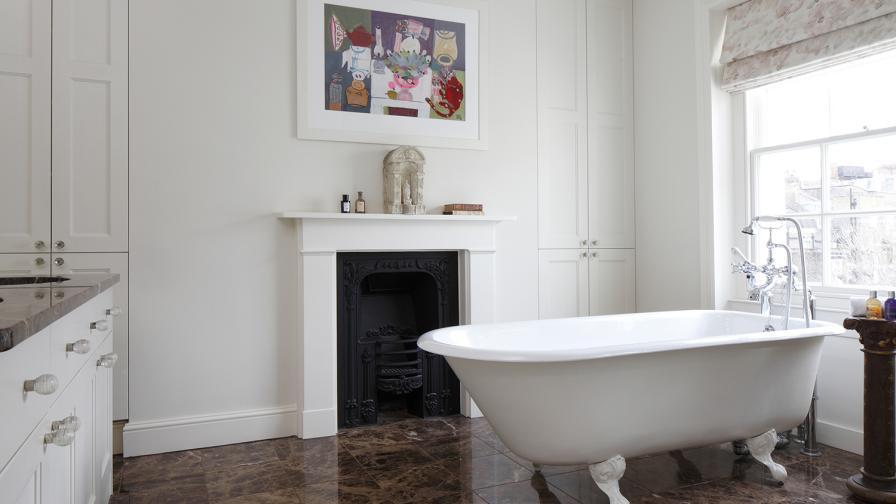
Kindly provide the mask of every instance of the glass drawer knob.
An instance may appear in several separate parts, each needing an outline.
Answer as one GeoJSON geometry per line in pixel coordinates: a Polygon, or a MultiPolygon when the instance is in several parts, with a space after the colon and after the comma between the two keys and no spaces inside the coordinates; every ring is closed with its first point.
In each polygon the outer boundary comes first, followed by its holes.
{"type": "Polygon", "coordinates": [[[66,352],[72,352],[78,354],[85,354],[89,353],[90,349],[90,341],[86,339],[82,339],[66,345],[66,352]]]}
{"type": "Polygon", "coordinates": [[[72,415],[61,420],[53,421],[51,425],[51,429],[53,432],[60,431],[64,431],[69,433],[73,433],[78,431],[81,427],[81,421],[79,417],[72,415]]]}
{"type": "Polygon", "coordinates": [[[44,444],[47,445],[51,444],[62,447],[71,445],[75,438],[74,433],[63,430],[58,430],[44,435],[44,444]]]}
{"type": "Polygon", "coordinates": [[[90,326],[91,329],[94,329],[100,331],[106,331],[108,330],[110,326],[108,321],[104,320],[97,320],[99,321],[92,322],[90,326]]]}
{"type": "Polygon", "coordinates": [[[43,374],[32,380],[26,380],[24,383],[24,392],[34,392],[41,395],[49,395],[54,393],[58,387],[58,380],[56,376],[51,374],[43,374]]]}
{"type": "Polygon", "coordinates": [[[118,357],[116,353],[104,354],[106,355],[101,356],[97,362],[97,367],[112,368],[117,363],[118,357]]]}

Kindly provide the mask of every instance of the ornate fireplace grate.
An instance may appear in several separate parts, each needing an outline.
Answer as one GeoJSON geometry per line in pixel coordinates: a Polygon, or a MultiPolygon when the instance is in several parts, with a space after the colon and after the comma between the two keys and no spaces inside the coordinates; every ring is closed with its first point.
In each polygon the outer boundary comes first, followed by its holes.
{"type": "Polygon", "coordinates": [[[407,394],[422,387],[423,379],[422,351],[417,346],[417,337],[414,330],[387,325],[376,330],[368,331],[366,338],[375,340],[375,357],[377,389],[381,391],[396,394],[407,394]]]}

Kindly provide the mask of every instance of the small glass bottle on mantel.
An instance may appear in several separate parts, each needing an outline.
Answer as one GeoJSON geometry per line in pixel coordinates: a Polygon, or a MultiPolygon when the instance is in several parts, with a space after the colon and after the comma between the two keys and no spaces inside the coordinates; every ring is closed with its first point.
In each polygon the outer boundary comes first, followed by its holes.
{"type": "Polygon", "coordinates": [[[366,202],[363,197],[363,192],[359,190],[358,195],[355,204],[355,213],[363,214],[366,213],[366,202]]]}

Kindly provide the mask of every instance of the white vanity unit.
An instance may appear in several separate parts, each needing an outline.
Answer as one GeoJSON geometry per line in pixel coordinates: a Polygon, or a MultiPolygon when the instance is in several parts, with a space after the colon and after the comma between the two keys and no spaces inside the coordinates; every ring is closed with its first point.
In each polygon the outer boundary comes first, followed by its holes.
{"type": "Polygon", "coordinates": [[[121,310],[113,305],[113,285],[119,282],[119,275],[71,275],[64,277],[0,277],[0,429],[0,504],[74,504],[107,503],[112,491],[112,369],[118,357],[113,350],[113,319],[121,310]]]}

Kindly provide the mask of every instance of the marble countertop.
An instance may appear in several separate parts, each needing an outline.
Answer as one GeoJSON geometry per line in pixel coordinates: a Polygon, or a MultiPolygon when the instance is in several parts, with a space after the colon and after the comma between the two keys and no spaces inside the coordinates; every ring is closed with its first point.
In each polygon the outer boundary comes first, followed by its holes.
{"type": "Polygon", "coordinates": [[[67,274],[56,276],[0,276],[0,353],[9,350],[119,282],[120,276],[116,274],[67,274]],[[34,279],[27,283],[19,283],[26,279],[34,279]]]}

